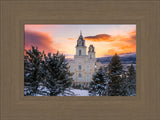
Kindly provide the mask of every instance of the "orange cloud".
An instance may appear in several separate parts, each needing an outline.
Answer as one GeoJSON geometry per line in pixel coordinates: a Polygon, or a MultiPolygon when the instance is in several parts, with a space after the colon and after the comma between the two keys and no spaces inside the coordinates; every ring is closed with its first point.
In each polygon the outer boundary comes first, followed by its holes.
{"type": "MultiPolygon", "coordinates": [[[[106,34],[99,34],[94,36],[90,36],[84,37],[84,38],[89,45],[91,41],[92,42],[96,45],[96,50],[97,56],[112,55],[116,54],[114,53],[120,54],[131,53],[135,53],[136,51],[136,31],[132,31],[134,32],[130,32],[122,35],[122,34],[114,36],[113,36],[106,34]]],[[[77,38],[68,38],[68,40],[77,40],[77,38]]]]}
{"type": "Polygon", "coordinates": [[[130,44],[119,43],[116,43],[112,44],[112,46],[114,48],[108,49],[108,51],[104,54],[107,55],[114,55],[115,53],[119,54],[130,53],[135,53],[136,51],[136,44],[132,44],[128,43],[130,44]]]}
{"type": "MultiPolygon", "coordinates": [[[[136,31],[135,31],[128,33],[124,35],[120,35],[112,36],[108,34],[99,34],[94,36],[90,36],[84,37],[84,39],[89,41],[96,42],[106,42],[121,41],[131,43],[136,43],[136,31]]],[[[75,40],[78,38],[68,38],[68,40],[75,40]]]]}
{"type": "Polygon", "coordinates": [[[45,53],[52,52],[50,53],[56,52],[56,49],[54,47],[56,46],[53,41],[53,40],[49,34],[47,33],[42,32],[30,31],[25,31],[25,48],[26,50],[31,49],[31,46],[39,47],[37,48],[41,51],[43,51],[44,49],[45,53]]]}
{"type": "Polygon", "coordinates": [[[127,34],[134,35],[136,34],[136,31],[133,31],[127,34]]]}
{"type": "Polygon", "coordinates": [[[107,42],[110,42],[115,40],[110,36],[112,35],[104,34],[100,34],[93,36],[89,36],[85,37],[85,40],[89,40],[95,42],[103,42],[101,41],[105,42],[103,41],[107,42]]]}
{"type": "Polygon", "coordinates": [[[107,51],[107,55],[114,55],[116,52],[118,54],[116,50],[115,52],[115,49],[110,49],[107,51]]]}
{"type": "Polygon", "coordinates": [[[118,36],[121,37],[120,41],[124,41],[130,43],[136,43],[136,31],[134,31],[127,34],[128,35],[118,36]]]}
{"type": "Polygon", "coordinates": [[[115,41],[111,43],[110,44],[110,48],[106,51],[108,52],[104,52],[104,55],[114,55],[115,53],[120,54],[131,53],[135,53],[136,51],[136,31],[135,31],[128,33],[124,35],[118,35],[113,37],[114,40],[115,38],[115,41]]]}

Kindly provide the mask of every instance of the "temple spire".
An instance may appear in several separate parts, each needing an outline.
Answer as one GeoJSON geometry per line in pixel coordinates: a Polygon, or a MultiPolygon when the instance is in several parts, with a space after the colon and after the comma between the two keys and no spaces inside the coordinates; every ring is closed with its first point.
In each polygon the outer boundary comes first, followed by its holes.
{"type": "Polygon", "coordinates": [[[82,31],[80,29],[80,35],[82,35],[82,31]]]}
{"type": "Polygon", "coordinates": [[[80,35],[77,41],[77,46],[85,46],[85,40],[84,40],[82,35],[82,31],[80,29],[80,35]]]}

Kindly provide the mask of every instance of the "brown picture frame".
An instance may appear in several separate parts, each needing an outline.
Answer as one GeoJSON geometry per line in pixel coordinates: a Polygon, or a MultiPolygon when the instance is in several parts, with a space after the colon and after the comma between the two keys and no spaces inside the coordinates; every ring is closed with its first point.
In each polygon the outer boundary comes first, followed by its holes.
{"type": "Polygon", "coordinates": [[[146,0],[120,0],[122,1],[114,0],[102,0],[98,1],[92,0],[71,1],[55,0],[48,0],[44,1],[40,0],[17,0],[13,1],[7,0],[1,0],[1,49],[0,47],[1,55],[0,59],[1,65],[1,103],[1,120],[38,120],[42,119],[49,120],[106,120],[106,119],[113,120],[160,120],[160,89],[159,85],[160,75],[160,55],[159,53],[160,49],[159,44],[160,46],[160,1],[156,0],[152,1],[146,0]],[[137,36],[137,54],[137,62],[136,67],[137,77],[136,82],[137,92],[136,96],[121,96],[123,97],[118,96],[110,97],[112,96],[102,97],[66,97],[60,96],[50,97],[45,96],[37,97],[29,96],[25,97],[23,92],[24,84],[24,24],[28,23],[37,24],[112,24],[136,24],[137,28],[136,32],[137,36]]]}

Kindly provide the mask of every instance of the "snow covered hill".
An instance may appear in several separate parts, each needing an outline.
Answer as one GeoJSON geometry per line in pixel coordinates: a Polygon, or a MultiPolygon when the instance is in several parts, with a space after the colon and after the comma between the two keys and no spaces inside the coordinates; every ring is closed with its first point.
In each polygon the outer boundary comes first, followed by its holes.
{"type": "MultiPolygon", "coordinates": [[[[120,55],[120,59],[122,64],[136,64],[136,54],[128,54],[124,55],[120,55]]],[[[108,57],[105,57],[97,58],[97,62],[101,62],[103,64],[108,64],[110,61],[112,57],[112,56],[108,57]]]]}

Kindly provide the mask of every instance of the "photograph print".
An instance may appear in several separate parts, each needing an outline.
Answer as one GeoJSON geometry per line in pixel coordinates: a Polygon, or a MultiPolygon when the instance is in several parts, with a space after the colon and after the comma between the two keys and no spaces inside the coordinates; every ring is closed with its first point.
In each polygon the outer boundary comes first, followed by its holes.
{"type": "Polygon", "coordinates": [[[136,96],[136,24],[25,24],[24,27],[24,96],[136,96]]]}

